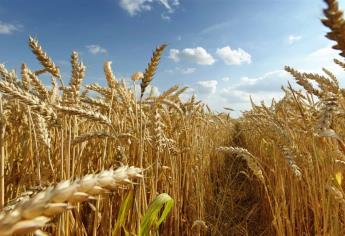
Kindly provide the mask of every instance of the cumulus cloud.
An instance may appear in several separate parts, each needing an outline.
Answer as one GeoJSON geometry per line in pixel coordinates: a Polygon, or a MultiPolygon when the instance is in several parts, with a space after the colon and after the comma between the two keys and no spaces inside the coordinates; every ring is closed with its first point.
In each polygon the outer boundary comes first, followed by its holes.
{"type": "MultiPolygon", "coordinates": [[[[168,12],[168,13],[172,13],[174,10],[179,4],[179,0],[120,0],[120,6],[130,14],[130,16],[134,16],[144,11],[150,11],[152,8],[152,4],[156,2],[161,4],[168,12]]],[[[165,15],[165,18],[170,17],[165,15]]]]}
{"type": "Polygon", "coordinates": [[[158,96],[162,93],[159,91],[159,88],[155,86],[149,85],[147,88],[146,94],[149,94],[154,96],[158,96]]]}
{"type": "MultiPolygon", "coordinates": [[[[254,78],[242,77],[240,80],[239,84],[236,85],[236,90],[238,90],[252,93],[261,92],[275,92],[280,91],[281,86],[287,84],[287,82],[291,77],[286,71],[282,70],[275,70],[277,71],[272,71],[265,74],[259,77],[254,78]]],[[[290,83],[295,83],[292,81],[290,81],[290,83]]]]}
{"type": "Polygon", "coordinates": [[[225,64],[230,65],[239,65],[243,63],[251,64],[251,55],[239,47],[236,51],[236,49],[232,49],[228,46],[225,47],[221,48],[218,48],[216,54],[217,52],[218,57],[223,60],[225,64]]]}
{"type": "Polygon", "coordinates": [[[215,80],[206,80],[204,81],[198,81],[197,84],[197,91],[198,93],[207,95],[211,94],[215,94],[217,87],[218,82],[215,80]]]}
{"type": "Polygon", "coordinates": [[[215,80],[198,81],[194,86],[197,97],[217,111],[224,111],[223,108],[228,106],[236,110],[230,113],[235,116],[239,116],[241,111],[245,111],[251,109],[250,98],[251,96],[255,103],[259,103],[263,101],[267,104],[271,103],[273,98],[277,100],[281,99],[284,94],[281,88],[282,85],[286,86],[289,80],[293,87],[299,88],[288,73],[282,70],[275,70],[256,77],[243,77],[239,79],[231,79],[228,77],[221,78],[220,81],[233,81],[233,83],[225,83],[220,87],[218,82],[215,80]]]}
{"type": "Polygon", "coordinates": [[[278,94],[282,94],[281,87],[282,85],[286,85],[290,79],[290,83],[295,84],[291,80],[291,76],[286,72],[282,70],[275,70],[277,71],[272,71],[264,74],[264,75],[255,78],[243,77],[241,78],[238,83],[222,89],[221,92],[222,95],[227,95],[231,97],[233,101],[240,102],[249,101],[249,97],[250,95],[258,98],[262,98],[263,100],[268,99],[272,99],[272,94],[276,95],[278,94]],[[236,99],[233,98],[236,97],[236,99]]]}
{"type": "MultiPolygon", "coordinates": [[[[294,89],[301,89],[301,86],[297,85],[295,81],[291,75],[283,70],[275,70],[253,77],[231,78],[226,77],[220,78],[218,83],[214,82],[200,81],[194,85],[196,95],[204,102],[207,102],[211,107],[217,111],[224,111],[222,107],[230,107],[236,110],[230,114],[236,116],[241,115],[240,111],[245,111],[251,109],[250,97],[253,99],[254,103],[259,104],[262,100],[268,105],[270,105],[273,98],[277,101],[283,97],[285,93],[281,90],[281,86],[287,86],[287,82],[289,81],[294,89]],[[231,81],[231,83],[222,83],[222,81],[231,81]],[[221,86],[217,85],[221,82],[221,86]]],[[[345,77],[343,74],[343,69],[333,63],[333,58],[340,58],[337,51],[331,48],[332,44],[315,50],[297,60],[295,59],[289,63],[287,60],[286,64],[289,65],[302,72],[311,72],[323,74],[322,67],[325,67],[333,72],[337,77],[341,86],[345,86],[345,77]]]]}
{"type": "Polygon", "coordinates": [[[229,104],[235,105],[235,103],[249,103],[250,101],[249,97],[250,95],[246,92],[238,90],[235,89],[231,87],[226,87],[228,88],[222,88],[220,92],[220,95],[224,97],[229,104]]]}
{"type": "Polygon", "coordinates": [[[107,50],[104,48],[98,45],[87,45],[86,47],[90,53],[95,54],[107,53],[107,50]]]}
{"type": "MultiPolygon", "coordinates": [[[[144,93],[144,97],[146,97],[150,95],[157,96],[159,96],[161,93],[160,89],[156,86],[150,84],[150,85],[147,86],[144,93]]],[[[141,88],[140,84],[136,83],[134,87],[136,92],[136,95],[137,99],[140,99],[141,93],[141,88]]],[[[132,80],[131,82],[130,78],[124,78],[125,81],[129,84],[131,84],[132,80]]]]}
{"type": "Polygon", "coordinates": [[[149,5],[147,0],[120,0],[120,6],[125,10],[132,16],[136,15],[137,14],[142,11],[147,11],[151,10],[151,6],[149,5]]]}
{"type": "Polygon", "coordinates": [[[169,58],[176,62],[180,61],[181,59],[185,59],[191,62],[196,63],[200,65],[212,65],[215,61],[211,54],[208,53],[204,48],[200,47],[195,47],[197,48],[186,48],[181,51],[177,49],[171,49],[170,52],[169,58]]]}
{"type": "Polygon", "coordinates": [[[180,61],[179,55],[180,51],[177,49],[170,49],[169,58],[176,62],[180,61]]]}
{"type": "Polygon", "coordinates": [[[336,75],[339,80],[341,86],[345,86],[345,80],[344,82],[345,77],[342,68],[334,63],[333,60],[334,58],[341,59],[341,58],[338,54],[339,51],[332,49],[332,44],[328,44],[330,45],[315,50],[311,52],[306,56],[302,57],[298,60],[295,60],[288,63],[287,64],[300,71],[305,72],[310,72],[323,74],[322,68],[326,68],[336,75]]]}
{"type": "Polygon", "coordinates": [[[308,58],[310,59],[327,58],[332,58],[337,56],[337,51],[331,48],[331,46],[327,46],[327,47],[320,48],[314,51],[307,55],[308,58]]]}
{"type": "Polygon", "coordinates": [[[298,35],[289,35],[288,38],[288,42],[289,44],[293,44],[298,41],[302,39],[302,36],[298,35]]]}
{"type": "Polygon", "coordinates": [[[189,60],[201,65],[212,65],[215,61],[215,60],[205,49],[201,47],[196,47],[198,48],[185,48],[181,53],[182,56],[189,60]]]}
{"type": "Polygon", "coordinates": [[[15,25],[8,23],[0,21],[0,34],[5,34],[10,35],[8,34],[13,34],[14,32],[19,30],[19,27],[15,25]]]}

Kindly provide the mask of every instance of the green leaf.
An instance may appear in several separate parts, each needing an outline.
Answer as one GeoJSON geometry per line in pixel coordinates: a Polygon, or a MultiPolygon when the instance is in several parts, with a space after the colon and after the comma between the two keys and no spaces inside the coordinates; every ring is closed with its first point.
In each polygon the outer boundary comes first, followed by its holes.
{"type": "Polygon", "coordinates": [[[117,219],[112,232],[112,235],[115,236],[119,235],[121,227],[122,228],[123,228],[126,233],[127,231],[125,228],[125,221],[133,202],[133,191],[130,191],[127,195],[125,199],[121,203],[117,219]]]}
{"type": "Polygon", "coordinates": [[[141,221],[140,229],[139,232],[139,236],[144,236],[149,235],[150,230],[153,228],[153,229],[157,229],[162,222],[166,219],[173,206],[174,202],[174,201],[168,194],[164,193],[162,193],[154,199],[154,200],[150,205],[143,218],[141,221]],[[160,211],[164,206],[164,209],[161,215],[159,216],[160,211]]]}

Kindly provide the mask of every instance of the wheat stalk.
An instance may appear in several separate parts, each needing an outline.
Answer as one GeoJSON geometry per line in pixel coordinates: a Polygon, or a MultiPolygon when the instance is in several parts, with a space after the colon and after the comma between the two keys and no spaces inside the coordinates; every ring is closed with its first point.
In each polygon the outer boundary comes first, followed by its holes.
{"type": "Polygon", "coordinates": [[[218,147],[217,150],[218,151],[231,154],[234,154],[239,157],[243,158],[246,162],[249,168],[258,179],[264,184],[265,184],[265,180],[262,169],[261,169],[256,160],[254,156],[247,150],[243,148],[237,147],[218,147]]]}
{"type": "Polygon", "coordinates": [[[98,138],[114,138],[112,139],[119,138],[134,138],[133,135],[132,135],[128,133],[124,133],[116,135],[114,135],[108,132],[102,131],[98,131],[96,132],[88,133],[80,135],[73,139],[72,144],[74,145],[87,141],[91,139],[98,138]]]}

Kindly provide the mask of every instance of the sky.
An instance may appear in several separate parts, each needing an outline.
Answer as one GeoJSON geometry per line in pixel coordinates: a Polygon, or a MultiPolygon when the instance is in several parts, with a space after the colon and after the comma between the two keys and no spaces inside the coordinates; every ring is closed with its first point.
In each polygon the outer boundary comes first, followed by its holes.
{"type": "MultiPolygon", "coordinates": [[[[163,55],[152,84],[157,94],[176,84],[189,87],[186,97],[194,94],[216,111],[222,112],[226,106],[235,109],[234,116],[250,108],[249,96],[257,103],[261,101],[269,103],[273,97],[279,99],[283,94],[280,88],[289,81],[297,88],[292,79],[283,69],[286,64],[302,71],[319,72],[324,67],[334,72],[343,84],[342,69],[333,64],[332,59],[340,56],[330,47],[335,44],[323,36],[329,31],[321,24],[322,10],[325,6],[322,0],[133,0],[63,0],[55,1],[37,0],[33,1],[21,0],[0,0],[0,63],[4,63],[8,69],[19,70],[21,63],[27,63],[32,70],[41,69],[28,47],[27,42],[30,35],[36,37],[53,60],[61,69],[64,80],[68,81],[71,73],[69,61],[72,50],[77,51],[87,68],[85,82],[89,83],[96,82],[104,85],[103,65],[105,61],[112,61],[112,67],[117,78],[128,79],[135,71],[144,71],[153,51],[159,45],[164,43],[169,44],[163,55]]],[[[340,6],[345,10],[345,0],[339,0],[340,6]]]]}

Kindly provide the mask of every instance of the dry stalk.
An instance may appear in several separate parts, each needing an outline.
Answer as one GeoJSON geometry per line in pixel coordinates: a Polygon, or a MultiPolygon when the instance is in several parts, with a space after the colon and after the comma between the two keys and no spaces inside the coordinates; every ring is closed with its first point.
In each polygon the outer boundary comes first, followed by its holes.
{"type": "Polygon", "coordinates": [[[117,139],[126,138],[134,138],[131,134],[127,133],[125,133],[117,135],[113,135],[110,133],[103,131],[98,131],[96,132],[88,133],[80,135],[73,139],[72,144],[74,145],[87,141],[91,139],[98,138],[112,138],[114,139],[119,138],[117,139]]]}
{"type": "Polygon", "coordinates": [[[262,169],[261,168],[258,164],[256,158],[247,150],[243,148],[237,147],[218,147],[217,150],[218,151],[231,154],[234,154],[239,157],[243,158],[246,162],[249,168],[258,179],[264,184],[265,184],[265,180],[262,169]]]}

